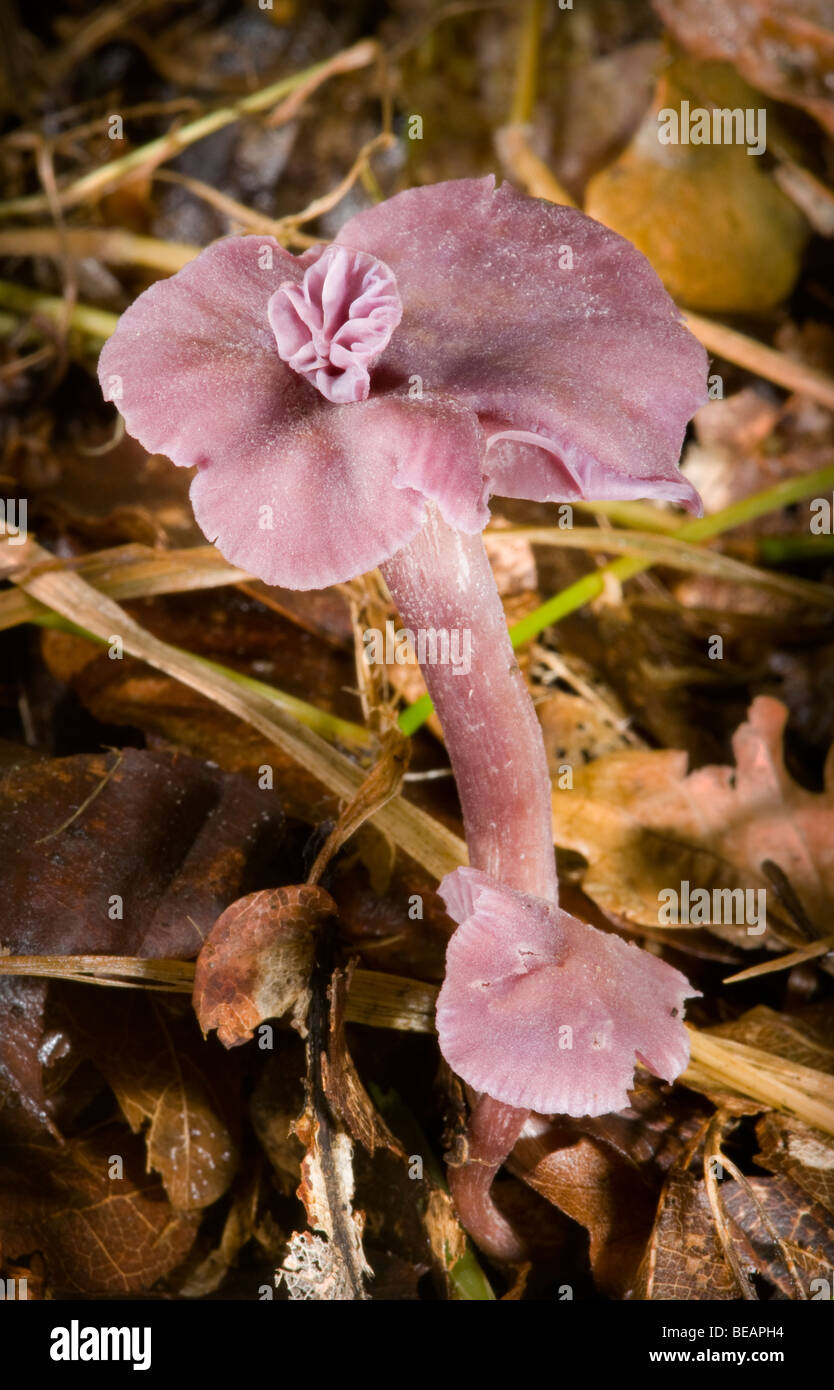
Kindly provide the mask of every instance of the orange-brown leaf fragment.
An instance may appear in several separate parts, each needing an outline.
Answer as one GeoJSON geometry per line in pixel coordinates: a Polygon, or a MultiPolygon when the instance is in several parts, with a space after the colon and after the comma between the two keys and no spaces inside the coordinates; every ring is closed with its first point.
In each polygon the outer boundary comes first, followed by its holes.
{"type": "Polygon", "coordinates": [[[317,887],[301,885],[256,892],[236,901],[219,916],[197,959],[192,1003],[204,1035],[213,1028],[227,1049],[252,1040],[254,1028],[266,1019],[279,1017],[291,1011],[293,1024],[302,1034],[309,1000],[309,981],[313,960],[315,927],[337,910],[329,894],[317,887]]]}

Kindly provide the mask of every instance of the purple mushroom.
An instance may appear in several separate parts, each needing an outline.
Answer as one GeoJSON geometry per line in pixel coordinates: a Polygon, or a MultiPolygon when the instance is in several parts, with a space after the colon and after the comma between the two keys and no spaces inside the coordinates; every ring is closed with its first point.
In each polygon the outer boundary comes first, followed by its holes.
{"type": "Polygon", "coordinates": [[[687,1064],[688,1046],[681,1016],[691,986],[667,964],[559,910],[551,818],[551,789],[539,725],[513,653],[481,535],[492,494],[546,501],[654,497],[699,510],[698,496],[676,468],[687,421],[706,398],[706,359],[646,260],[631,244],[577,211],[531,199],[489,177],[411,189],[347,221],[333,244],[294,257],[268,237],[244,236],[217,241],[171,279],[156,283],[127,310],[100,358],[101,386],[145,448],[197,469],[190,493],[197,522],[228,559],[268,582],[294,588],[323,587],[380,566],[401,617],[412,633],[469,633],[471,665],[425,664],[424,676],[440,717],[460,796],[471,865],[444,878],[439,890],[456,922],[437,1014],[441,1052],[475,1093],[466,1163],[449,1171],[461,1218],[484,1249],[512,1259],[521,1249],[489,1197],[492,1179],[532,1110],[582,1115],[622,1108],[638,1061],[671,1082],[687,1064]]]}

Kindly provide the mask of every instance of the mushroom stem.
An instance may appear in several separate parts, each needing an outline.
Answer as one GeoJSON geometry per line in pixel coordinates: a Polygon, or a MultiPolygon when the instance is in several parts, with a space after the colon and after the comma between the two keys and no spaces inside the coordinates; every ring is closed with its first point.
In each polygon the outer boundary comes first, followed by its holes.
{"type": "Polygon", "coordinates": [[[481,1093],[471,1111],[468,1128],[466,1160],[459,1166],[449,1165],[448,1173],[450,1190],[462,1224],[483,1251],[496,1260],[519,1262],[525,1258],[525,1246],[492,1200],[491,1189],[495,1175],[514,1147],[529,1116],[529,1111],[512,1107],[481,1093]]]}
{"type": "MultiPolygon", "coordinates": [[[[421,635],[428,657],[421,668],[441,722],[459,793],[471,865],[513,888],[557,903],[558,891],[552,833],[551,785],[539,723],[508,636],[505,616],[480,533],[473,536],[456,531],[432,508],[418,536],[380,567],[402,620],[419,646],[421,635]],[[436,661],[436,655],[446,651],[447,661],[436,661]],[[447,658],[456,653],[456,666],[447,658]]],[[[480,1247],[498,1259],[520,1258],[521,1246],[489,1195],[493,1177],[517,1139],[528,1112],[481,1095],[471,1115],[466,1163],[449,1171],[452,1192],[463,1222],[480,1247]]]]}
{"type": "Polygon", "coordinates": [[[415,538],[380,567],[403,622],[418,644],[422,636],[428,656],[422,670],[441,723],[460,798],[470,863],[506,885],[556,903],[558,896],[552,828],[551,786],[540,726],[510,642],[505,616],[480,533],[473,536],[453,530],[434,509],[415,538]]]}

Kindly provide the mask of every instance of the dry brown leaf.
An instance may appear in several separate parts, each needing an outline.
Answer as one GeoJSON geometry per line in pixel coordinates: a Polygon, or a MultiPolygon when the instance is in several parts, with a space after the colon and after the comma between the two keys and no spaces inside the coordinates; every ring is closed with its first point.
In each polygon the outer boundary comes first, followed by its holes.
{"type": "Polygon", "coordinates": [[[266,1019],[279,1018],[291,1011],[293,1024],[302,1034],[310,997],[310,975],[313,962],[315,929],[322,921],[336,913],[335,903],[323,889],[308,884],[260,891],[236,901],[217,919],[196,961],[193,997],[194,1008],[204,1035],[214,1028],[225,1048],[235,1047],[251,1040],[256,1027],[266,1019]]]}
{"type": "Polygon", "coordinates": [[[43,1014],[48,983],[44,980],[0,977],[0,1116],[6,1134],[23,1135],[45,1130],[57,1136],[49,1111],[49,1103],[44,1090],[43,1067],[43,1051],[44,1019],[43,1014]]]}
{"type": "Polygon", "coordinates": [[[98,1129],[94,1139],[74,1139],[60,1147],[47,1141],[0,1147],[0,1243],[7,1258],[19,1259],[38,1249],[43,1253],[51,1292],[60,1296],[129,1294],[145,1291],[184,1260],[195,1238],[199,1214],[176,1211],[169,1203],[159,1180],[143,1173],[143,1146],[122,1126],[98,1129]],[[116,1156],[124,1161],[124,1177],[109,1177],[116,1156]]]}
{"type": "Polygon", "coordinates": [[[342,811],[337,822],[317,856],[308,876],[308,882],[314,884],[318,882],[334,855],[367,821],[400,792],[410,756],[410,741],[396,726],[392,726],[380,737],[378,758],[357,792],[342,811]]]}
{"type": "Polygon", "coordinates": [[[717,1235],[705,1183],[688,1173],[672,1173],[664,1189],[640,1274],[636,1291],[639,1298],[652,1301],[705,1300],[726,1301],[738,1298],[739,1294],[735,1279],[724,1257],[717,1235]]]}
{"type": "Polygon", "coordinates": [[[117,762],[112,753],[47,760],[10,769],[0,784],[0,894],[16,908],[0,928],[0,942],[18,953],[48,954],[97,952],[155,956],[193,956],[219,912],[245,888],[269,839],[270,858],[283,837],[283,815],[278,795],[188,757],[127,748],[117,762]]]}
{"type": "Polygon", "coordinates": [[[73,1024],[89,1055],[114,1092],[124,1116],[134,1133],[145,1131],[148,1169],[160,1173],[171,1204],[179,1210],[203,1209],[224,1194],[237,1170],[238,1154],[205,1071],[192,1019],[182,1014],[180,1004],[166,1007],[165,1002],[134,994],[125,999],[105,993],[90,1016],[73,1024]]]}
{"type": "MultiPolygon", "coordinates": [[[[657,927],[664,889],[679,891],[682,882],[710,891],[709,915],[714,918],[712,889],[767,889],[769,881],[761,866],[765,860],[779,865],[811,921],[824,924],[830,914],[834,882],[834,756],[828,756],[825,793],[812,793],[799,786],[785,769],[781,739],[788,712],[770,697],[758,697],[733,739],[737,768],[710,766],[686,775],[686,754],[675,750],[622,752],[609,755],[576,772],[573,790],[553,789],[555,842],[583,854],[590,865],[581,878],[584,891],[606,910],[643,925],[657,927]]],[[[772,943],[772,919],[766,933],[748,932],[747,925],[714,920],[703,923],[745,949],[772,943]]]]}
{"type": "Polygon", "coordinates": [[[590,1260],[597,1288],[609,1297],[623,1298],[633,1284],[651,1229],[657,1199],[638,1169],[592,1138],[582,1137],[560,1144],[552,1132],[522,1139],[515,1145],[509,1169],[588,1231],[590,1260]]]}
{"type": "Polygon", "coordinates": [[[789,1178],[821,1206],[834,1216],[834,1142],[831,1136],[820,1132],[792,1117],[773,1112],[762,1117],[757,1126],[757,1133],[760,1149],[756,1156],[756,1163],[772,1172],[789,1178]]]}
{"type": "Polygon", "coordinates": [[[726,1212],[736,1227],[742,1230],[754,1254],[759,1272],[778,1288],[783,1297],[795,1300],[803,1296],[810,1300],[814,1292],[811,1281],[822,1280],[830,1293],[831,1272],[834,1267],[834,1235],[826,1210],[818,1205],[796,1184],[785,1176],[768,1178],[748,1178],[745,1183],[721,1184],[721,1200],[726,1212]],[[788,1258],[794,1263],[794,1273],[789,1269],[788,1258]]]}

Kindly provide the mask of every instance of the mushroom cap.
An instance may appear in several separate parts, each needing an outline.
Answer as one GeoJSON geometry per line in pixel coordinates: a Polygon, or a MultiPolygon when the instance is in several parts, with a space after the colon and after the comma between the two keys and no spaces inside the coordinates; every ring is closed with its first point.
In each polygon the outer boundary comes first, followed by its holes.
{"type": "Polygon", "coordinates": [[[118,405],[128,429],[149,450],[198,469],[190,491],[196,520],[229,560],[269,582],[302,589],[346,580],[388,559],[416,534],[432,501],[449,524],[472,535],[485,526],[490,494],[554,501],[652,496],[699,509],[698,497],[676,468],[687,420],[706,398],[706,357],[645,259],[629,242],[576,211],[527,197],[489,177],[434,185],[404,192],[345,222],[334,244],[293,256],[267,236],[232,237],[216,242],[171,278],[156,282],[126,311],[100,357],[99,374],[105,397],[118,405]]]}
{"type": "Polygon", "coordinates": [[[684,1000],[697,994],[680,972],[615,935],[599,931],[544,900],[509,888],[479,870],[460,868],[442,880],[439,891],[458,926],[448,945],[445,980],[438,999],[437,1024],[441,1050],[451,1068],[473,1087],[510,1106],[550,1113],[593,1116],[626,1108],[637,1061],[665,1080],[672,1082],[688,1064],[690,1045],[682,1020],[684,1000]]]}

